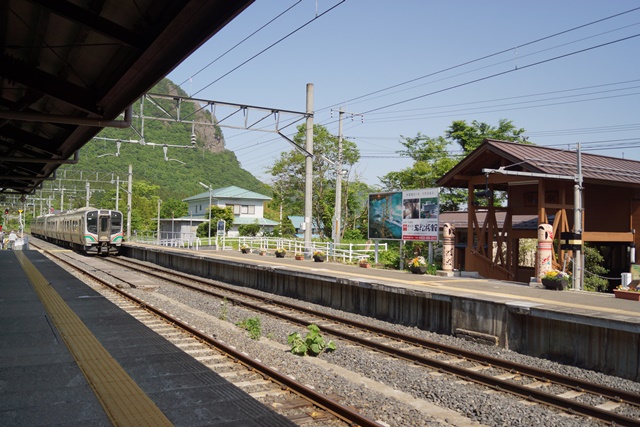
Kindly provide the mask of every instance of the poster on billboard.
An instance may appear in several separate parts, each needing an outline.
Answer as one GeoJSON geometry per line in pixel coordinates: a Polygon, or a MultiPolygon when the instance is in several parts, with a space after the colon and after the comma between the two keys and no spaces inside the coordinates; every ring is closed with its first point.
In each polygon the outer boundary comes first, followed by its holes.
{"type": "Polygon", "coordinates": [[[368,238],[373,239],[404,240],[438,241],[439,227],[439,188],[411,190],[399,192],[375,193],[369,194],[368,238]]]}
{"type": "Polygon", "coordinates": [[[437,241],[439,232],[439,188],[431,188],[427,189],[409,190],[402,192],[403,201],[402,240],[437,241]]]}
{"type": "Polygon", "coordinates": [[[368,227],[369,231],[368,235],[370,239],[380,239],[401,240],[402,236],[402,192],[391,192],[387,193],[375,193],[369,194],[369,210],[368,227]]]}

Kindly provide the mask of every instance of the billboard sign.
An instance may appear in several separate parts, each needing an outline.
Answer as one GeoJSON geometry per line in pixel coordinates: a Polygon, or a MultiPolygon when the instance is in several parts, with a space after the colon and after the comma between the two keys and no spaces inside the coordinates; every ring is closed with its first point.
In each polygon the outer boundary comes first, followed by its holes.
{"type": "Polygon", "coordinates": [[[439,232],[439,188],[408,190],[400,192],[376,193],[369,194],[369,205],[368,238],[375,239],[429,241],[437,241],[439,232]]]}

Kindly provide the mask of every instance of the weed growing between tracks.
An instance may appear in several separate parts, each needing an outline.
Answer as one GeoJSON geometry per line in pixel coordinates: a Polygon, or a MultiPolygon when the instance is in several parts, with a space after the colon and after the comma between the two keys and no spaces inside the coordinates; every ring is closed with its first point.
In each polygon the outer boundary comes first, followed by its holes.
{"type": "Polygon", "coordinates": [[[310,331],[303,339],[300,333],[296,332],[292,333],[288,336],[287,341],[291,347],[291,353],[298,355],[309,355],[316,356],[324,350],[327,351],[332,351],[336,350],[336,345],[330,340],[327,344],[324,339],[320,334],[320,329],[316,324],[312,324],[307,327],[310,331]]]}
{"type": "Polygon", "coordinates": [[[262,332],[261,321],[257,316],[252,318],[247,318],[242,321],[237,323],[236,325],[248,331],[250,338],[256,340],[260,339],[262,332]]]}

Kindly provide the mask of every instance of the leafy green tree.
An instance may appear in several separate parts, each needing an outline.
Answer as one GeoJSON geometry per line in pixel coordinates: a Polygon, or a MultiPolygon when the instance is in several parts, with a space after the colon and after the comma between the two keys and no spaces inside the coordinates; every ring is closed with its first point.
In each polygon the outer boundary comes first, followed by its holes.
{"type": "Polygon", "coordinates": [[[182,201],[177,199],[172,198],[165,201],[163,200],[161,204],[160,214],[162,218],[177,218],[189,215],[188,208],[188,203],[182,201]]]}
{"type": "Polygon", "coordinates": [[[211,206],[209,210],[209,216],[211,219],[198,225],[196,233],[198,237],[211,237],[217,235],[217,222],[223,219],[226,223],[226,229],[229,230],[233,224],[234,219],[233,208],[229,206],[224,208],[216,206],[211,206]],[[211,235],[208,236],[210,227],[211,235]],[[208,225],[211,224],[211,227],[208,225]]]}
{"type": "Polygon", "coordinates": [[[292,223],[286,217],[278,226],[274,227],[273,231],[269,232],[264,231],[264,235],[268,237],[292,237],[297,233],[292,223]]]}
{"type": "MultiPolygon", "coordinates": [[[[584,290],[592,292],[607,292],[609,283],[607,279],[603,278],[609,271],[605,266],[604,268],[605,259],[597,247],[587,245],[583,245],[584,257],[584,270],[586,270],[586,274],[584,276],[584,290]]],[[[573,261],[570,261],[568,268],[569,272],[573,271],[573,261]]]]}
{"type": "MultiPolygon", "coordinates": [[[[414,165],[397,172],[390,172],[380,179],[387,190],[392,191],[411,189],[436,187],[436,181],[457,164],[458,160],[450,155],[447,150],[448,142],[442,137],[432,138],[419,133],[415,138],[401,137],[405,140],[400,142],[406,149],[398,153],[402,155],[414,159],[414,165]]],[[[457,210],[466,198],[463,193],[455,189],[445,189],[440,201],[442,210],[457,210]]]]}
{"type": "Polygon", "coordinates": [[[446,138],[451,141],[458,143],[463,150],[467,154],[474,150],[486,139],[492,139],[517,142],[526,143],[526,139],[521,135],[525,132],[525,128],[517,128],[510,120],[504,119],[500,119],[498,123],[498,127],[494,127],[486,123],[474,120],[470,125],[463,120],[454,121],[445,133],[446,138]]]}
{"type": "MultiPolygon", "coordinates": [[[[312,220],[319,224],[324,224],[324,235],[331,235],[332,218],[334,213],[335,201],[336,169],[334,165],[338,160],[338,137],[333,135],[324,127],[320,125],[314,125],[314,143],[312,220]]],[[[268,171],[273,177],[274,198],[273,203],[276,205],[283,204],[283,216],[304,214],[305,190],[305,155],[296,149],[282,154],[276,162],[268,171]]],[[[342,140],[342,161],[343,169],[349,170],[360,158],[360,154],[355,143],[348,140],[342,140]]],[[[302,147],[306,146],[306,125],[299,125],[297,134],[293,138],[295,143],[302,147]]],[[[349,185],[348,179],[343,179],[342,203],[344,208],[349,207],[349,192],[345,191],[349,185]]]]}
{"type": "Polygon", "coordinates": [[[257,219],[256,222],[252,224],[245,224],[241,225],[238,227],[238,231],[240,236],[257,236],[261,229],[261,226],[257,223],[257,219]]]}
{"type": "MultiPolygon", "coordinates": [[[[398,153],[413,159],[415,163],[410,167],[397,172],[391,172],[380,178],[384,185],[385,189],[391,191],[404,189],[429,188],[436,186],[436,181],[457,164],[461,158],[449,154],[448,145],[456,143],[462,148],[466,155],[476,149],[486,138],[524,143],[528,143],[522,135],[526,130],[516,127],[510,120],[500,119],[497,127],[474,120],[470,125],[462,120],[454,121],[443,136],[433,138],[418,133],[415,138],[402,137],[401,143],[406,148],[398,153]]],[[[465,190],[455,189],[444,189],[441,195],[441,210],[458,210],[466,203],[467,195],[465,190]]]]}

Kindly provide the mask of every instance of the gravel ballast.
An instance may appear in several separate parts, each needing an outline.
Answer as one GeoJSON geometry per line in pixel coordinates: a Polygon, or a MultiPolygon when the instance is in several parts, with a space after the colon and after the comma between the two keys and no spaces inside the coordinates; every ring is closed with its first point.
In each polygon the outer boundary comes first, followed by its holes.
{"type": "MultiPolygon", "coordinates": [[[[542,405],[527,403],[512,395],[490,391],[483,387],[446,375],[430,371],[412,364],[363,349],[348,342],[325,335],[338,344],[335,352],[323,353],[316,358],[295,356],[288,351],[287,336],[293,332],[307,333],[306,329],[237,307],[227,302],[168,284],[161,284],[152,291],[133,290],[133,293],[183,319],[195,326],[273,367],[326,394],[336,394],[344,398],[344,403],[356,407],[369,417],[393,426],[430,426],[447,425],[464,426],[477,425],[500,426],[598,426],[603,424],[595,421],[571,416],[542,405]],[[262,338],[258,340],[249,339],[247,332],[234,325],[250,317],[259,317],[262,327],[262,338]]],[[[464,340],[380,321],[298,301],[298,303],[330,313],[338,313],[361,321],[480,353],[513,361],[614,387],[620,387],[640,393],[640,384],[626,380],[526,356],[496,347],[483,346],[464,340]]],[[[293,302],[291,299],[267,294],[271,299],[293,302]]],[[[267,295],[255,290],[256,295],[267,295]]]]}

